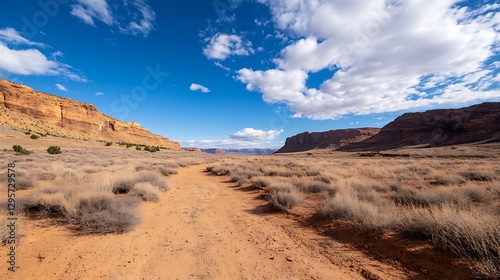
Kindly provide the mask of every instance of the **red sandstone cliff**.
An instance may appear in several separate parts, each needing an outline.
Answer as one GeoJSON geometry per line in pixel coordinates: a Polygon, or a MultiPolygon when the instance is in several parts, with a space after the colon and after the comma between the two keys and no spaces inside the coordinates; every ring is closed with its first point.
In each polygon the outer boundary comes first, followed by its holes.
{"type": "Polygon", "coordinates": [[[360,128],[356,129],[346,129],[332,130],[324,132],[306,132],[287,138],[284,146],[275,153],[300,152],[315,149],[322,149],[329,148],[333,149],[353,143],[360,142],[378,133],[381,130],[377,128],[360,128]]]}
{"type": "Polygon", "coordinates": [[[139,124],[131,122],[122,122],[100,112],[91,104],[82,103],[74,100],[36,91],[29,87],[0,79],[0,125],[22,130],[31,130],[43,134],[47,133],[52,135],[77,139],[85,139],[128,142],[129,143],[159,146],[176,150],[180,149],[180,144],[172,141],[165,137],[154,134],[143,128],[139,124]]]}
{"type": "Polygon", "coordinates": [[[408,113],[404,114],[382,128],[380,133],[362,142],[343,147],[338,150],[350,151],[356,150],[389,149],[415,145],[424,145],[430,147],[470,143],[489,140],[494,141],[500,141],[500,102],[488,102],[468,107],[457,109],[446,109],[432,110],[421,113],[408,113]]]}

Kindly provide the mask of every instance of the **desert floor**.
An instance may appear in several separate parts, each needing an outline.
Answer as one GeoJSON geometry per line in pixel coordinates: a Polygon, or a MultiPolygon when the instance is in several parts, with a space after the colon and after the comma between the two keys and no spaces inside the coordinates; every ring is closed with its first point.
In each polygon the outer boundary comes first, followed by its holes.
{"type": "MultiPolygon", "coordinates": [[[[81,235],[66,225],[50,219],[34,219],[24,217],[18,221],[18,232],[20,236],[16,250],[16,273],[9,272],[7,261],[8,246],[1,246],[0,279],[468,279],[470,275],[464,262],[447,253],[434,251],[428,243],[395,237],[389,233],[375,237],[366,233],[359,233],[340,223],[324,225],[322,220],[306,213],[278,211],[263,197],[262,190],[235,183],[229,176],[215,176],[205,170],[208,166],[221,160],[225,156],[207,156],[206,160],[184,167],[177,167],[178,174],[168,175],[170,190],[162,193],[159,202],[144,202],[136,209],[143,217],[142,222],[132,230],[121,234],[81,235]]],[[[103,147],[103,143],[65,140],[51,137],[35,140],[28,139],[22,134],[4,130],[0,140],[0,149],[10,149],[13,143],[22,145],[35,152],[31,157],[41,154],[48,145],[60,145],[65,150],[78,150],[80,155],[93,154],[97,151],[111,150],[119,152],[125,149],[117,146],[103,147]]],[[[20,169],[30,161],[19,161],[22,157],[2,154],[2,171],[9,161],[18,161],[16,169],[20,169]]],[[[16,197],[22,198],[34,194],[36,189],[18,190],[16,197]]],[[[134,158],[129,155],[125,164],[134,165],[134,158]]],[[[0,196],[2,201],[8,198],[3,187],[0,196]]],[[[138,152],[138,161],[147,162],[142,156],[145,152],[138,152]]],[[[43,182],[45,188],[60,181],[43,182]]],[[[159,151],[155,160],[161,160],[163,151],[159,151]]],[[[49,159],[39,164],[52,164],[49,159]]]]}

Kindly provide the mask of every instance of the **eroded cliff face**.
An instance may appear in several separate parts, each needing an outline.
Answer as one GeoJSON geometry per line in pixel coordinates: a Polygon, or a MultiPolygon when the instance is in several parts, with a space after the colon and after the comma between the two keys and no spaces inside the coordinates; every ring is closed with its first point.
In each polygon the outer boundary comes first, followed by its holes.
{"type": "Polygon", "coordinates": [[[407,113],[402,115],[381,129],[380,133],[373,137],[362,142],[347,146],[339,150],[358,150],[391,149],[407,146],[420,145],[430,147],[452,145],[477,142],[488,140],[495,141],[500,141],[500,102],[488,102],[468,107],[457,109],[448,109],[432,110],[421,113],[407,113]]]}
{"type": "Polygon", "coordinates": [[[360,128],[356,129],[346,129],[332,130],[324,132],[306,132],[287,138],[284,146],[275,153],[284,153],[306,151],[314,149],[324,149],[328,148],[333,149],[353,143],[361,142],[362,141],[377,134],[381,130],[377,128],[360,128]]]}
{"type": "Polygon", "coordinates": [[[160,146],[176,150],[180,149],[180,144],[172,141],[165,137],[154,134],[142,128],[139,124],[131,122],[122,122],[100,112],[91,104],[82,103],[74,100],[36,91],[26,86],[0,79],[0,125],[8,126],[19,130],[30,130],[40,133],[77,139],[83,139],[113,141],[122,141],[130,143],[160,146]]]}

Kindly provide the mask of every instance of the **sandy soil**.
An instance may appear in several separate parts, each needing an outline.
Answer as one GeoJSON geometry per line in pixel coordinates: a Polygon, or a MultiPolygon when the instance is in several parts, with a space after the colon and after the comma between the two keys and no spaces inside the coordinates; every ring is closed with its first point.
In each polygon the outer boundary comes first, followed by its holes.
{"type": "MultiPolygon", "coordinates": [[[[45,221],[22,220],[19,228],[24,235],[17,250],[17,271],[13,273],[7,271],[6,263],[0,274],[0,279],[366,279],[403,279],[414,276],[396,266],[380,262],[347,245],[317,234],[314,229],[302,227],[293,220],[280,213],[270,212],[267,202],[261,199],[257,190],[243,190],[235,188],[226,177],[216,177],[204,172],[205,164],[179,169],[179,174],[170,178],[172,189],[157,203],[144,203],[140,209],[144,216],[144,222],[133,231],[122,235],[86,236],[77,236],[65,227],[50,225],[45,221]]],[[[6,254],[7,248],[2,246],[2,257],[6,254]]]]}

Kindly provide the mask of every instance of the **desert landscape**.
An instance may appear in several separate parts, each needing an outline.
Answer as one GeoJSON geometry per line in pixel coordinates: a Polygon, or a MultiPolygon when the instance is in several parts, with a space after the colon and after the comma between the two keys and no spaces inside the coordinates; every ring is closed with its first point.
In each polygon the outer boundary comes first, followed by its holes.
{"type": "Polygon", "coordinates": [[[418,0],[192,0],[172,1],[132,0],[61,0],[15,1],[2,1],[0,24],[0,279],[220,280],[297,280],[362,280],[500,280],[500,1],[418,0]]]}
{"type": "MultiPolygon", "coordinates": [[[[82,121],[53,121],[47,116],[42,127],[30,117],[47,107],[37,106],[27,110],[22,105],[12,106],[6,90],[14,85],[4,81],[0,152],[4,162],[0,171],[9,188],[2,188],[2,254],[10,269],[3,269],[1,278],[7,279],[14,269],[16,279],[37,279],[48,276],[54,279],[413,279],[497,279],[500,275],[500,168],[498,164],[500,157],[499,129],[500,103],[486,103],[462,109],[430,111],[401,117],[381,129],[339,130],[322,133],[302,134],[289,138],[282,149],[271,155],[262,155],[205,153],[198,149],[178,149],[175,143],[168,147],[157,146],[170,140],[149,133],[142,139],[138,133],[134,140],[145,143],[158,139],[153,145],[114,142],[127,133],[118,128],[104,130],[97,124],[89,124],[89,129],[77,129],[87,124],[82,121]],[[16,218],[13,230],[9,227],[12,216],[16,218]],[[68,132],[57,136],[58,127],[68,132]],[[7,263],[14,251],[13,266],[7,263]]],[[[75,107],[87,105],[72,101],[75,107]]]]}

